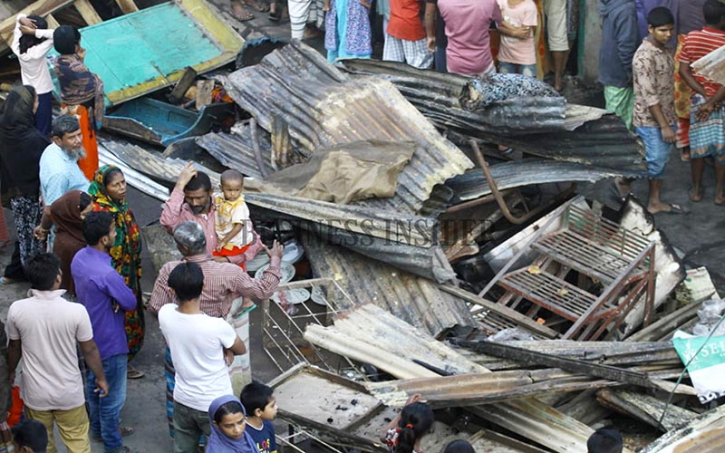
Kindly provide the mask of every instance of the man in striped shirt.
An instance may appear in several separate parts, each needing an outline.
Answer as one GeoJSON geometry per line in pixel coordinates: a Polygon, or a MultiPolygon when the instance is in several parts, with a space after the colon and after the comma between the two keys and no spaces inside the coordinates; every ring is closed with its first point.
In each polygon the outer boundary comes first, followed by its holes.
{"type": "Polygon", "coordinates": [[[706,25],[701,31],[692,31],[686,37],[679,57],[680,67],[679,74],[693,91],[691,100],[690,135],[692,186],[689,192],[690,200],[697,203],[702,200],[704,192],[702,181],[704,170],[704,157],[713,156],[715,163],[716,185],[714,202],[718,205],[725,205],[723,190],[725,182],[725,109],[722,102],[725,98],[725,87],[693,71],[690,65],[715,50],[725,45],[725,5],[718,0],[706,0],[703,9],[706,25]]]}
{"type": "MultiPolygon", "coordinates": [[[[230,314],[233,301],[244,296],[258,300],[268,299],[275,291],[281,279],[280,264],[284,248],[276,240],[271,249],[264,248],[270,257],[270,263],[260,279],[252,278],[238,266],[234,264],[216,262],[207,251],[207,242],[204,230],[197,222],[187,221],[178,225],[173,232],[174,239],[183,257],[182,261],[167,262],[160,270],[149,303],[148,310],[155,315],[164,305],[175,302],[175,298],[168,285],[168,277],[176,266],[183,262],[193,262],[200,266],[204,275],[204,284],[200,298],[200,310],[208,316],[227,319],[231,324],[234,320],[236,313],[230,314]]],[[[167,346],[165,356],[165,371],[167,387],[167,415],[170,432],[173,438],[173,392],[175,381],[175,375],[170,352],[167,346]]],[[[246,351],[250,351],[250,345],[245,343],[246,351]]]]}

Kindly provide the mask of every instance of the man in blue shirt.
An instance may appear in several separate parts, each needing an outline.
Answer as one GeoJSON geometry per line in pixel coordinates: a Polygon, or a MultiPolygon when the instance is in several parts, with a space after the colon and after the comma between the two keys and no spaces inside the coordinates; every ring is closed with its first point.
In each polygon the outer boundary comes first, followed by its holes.
{"type": "Polygon", "coordinates": [[[126,397],[127,361],[128,347],[124,324],[124,312],[135,309],[137,301],[134,292],[126,286],[124,280],[111,265],[111,258],[109,252],[115,241],[116,236],[115,221],[113,214],[106,212],[90,212],[83,221],[83,233],[88,245],[76,254],[71,264],[71,269],[79,302],[84,305],[89,315],[109,388],[109,395],[103,398],[93,391],[96,387],[94,372],[89,372],[87,382],[91,433],[93,437],[102,439],[105,453],[130,451],[122,444],[121,434],[131,434],[131,428],[119,429],[119,417],[126,397]]]}
{"type": "Polygon", "coordinates": [[[61,115],[53,121],[52,134],[53,143],[48,146],[43,153],[40,160],[40,181],[44,204],[47,210],[53,202],[71,190],[87,191],[90,184],[78,165],[78,161],[86,155],[82,147],[82,133],[78,119],[73,115],[61,115]]]}

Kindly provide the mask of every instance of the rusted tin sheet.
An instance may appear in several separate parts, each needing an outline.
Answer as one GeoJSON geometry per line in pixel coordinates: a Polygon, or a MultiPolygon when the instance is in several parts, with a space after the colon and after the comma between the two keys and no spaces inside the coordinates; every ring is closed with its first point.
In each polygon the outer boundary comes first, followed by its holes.
{"type": "MultiPolygon", "coordinates": [[[[304,235],[303,244],[316,276],[334,278],[345,292],[353,296],[355,300],[349,300],[343,297],[335,297],[336,301],[341,308],[347,309],[352,308],[353,304],[369,302],[383,308],[406,322],[435,336],[445,329],[457,325],[475,325],[471,314],[463,300],[438,289],[434,281],[411,274],[380,261],[385,259],[388,250],[395,251],[400,246],[392,244],[377,250],[377,256],[367,257],[327,243],[314,235],[304,235]]],[[[437,266],[428,264],[428,268],[440,267],[442,263],[437,266]]],[[[410,256],[407,259],[426,259],[410,256]]],[[[418,267],[424,267],[422,263],[418,267]]]]}
{"type": "Polygon", "coordinates": [[[440,135],[433,126],[414,106],[409,103],[391,83],[374,77],[352,79],[330,64],[316,51],[297,40],[265,57],[260,64],[238,70],[230,75],[225,83],[228,93],[243,108],[252,114],[263,128],[270,132],[272,115],[280,115],[289,125],[290,136],[298,141],[303,148],[310,150],[372,139],[390,142],[412,141],[421,146],[399,176],[396,196],[390,199],[366,201],[360,204],[394,210],[398,213],[415,213],[419,211],[435,186],[473,166],[472,162],[455,146],[440,135]]]}
{"type": "Polygon", "coordinates": [[[361,76],[373,75],[393,83],[407,99],[438,127],[464,136],[463,143],[469,137],[479,138],[493,143],[509,146],[533,155],[562,161],[573,162],[622,171],[646,170],[644,160],[644,148],[635,135],[630,132],[621,120],[603,110],[577,105],[566,105],[565,113],[556,98],[519,98],[496,103],[487,109],[471,112],[464,110],[459,103],[459,97],[469,78],[453,74],[441,74],[430,71],[422,71],[403,64],[366,60],[348,60],[343,63],[347,69],[361,76]]]}

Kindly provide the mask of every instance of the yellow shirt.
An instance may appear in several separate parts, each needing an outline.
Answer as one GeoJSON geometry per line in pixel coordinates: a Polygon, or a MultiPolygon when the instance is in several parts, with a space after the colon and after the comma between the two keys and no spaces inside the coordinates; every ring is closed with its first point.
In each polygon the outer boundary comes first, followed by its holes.
{"type": "Polygon", "coordinates": [[[242,230],[229,241],[223,248],[229,250],[235,247],[242,247],[250,243],[253,239],[251,229],[247,227],[250,214],[242,194],[237,200],[227,202],[222,193],[215,193],[213,199],[215,206],[215,229],[219,242],[230,232],[235,224],[243,224],[242,230]]]}

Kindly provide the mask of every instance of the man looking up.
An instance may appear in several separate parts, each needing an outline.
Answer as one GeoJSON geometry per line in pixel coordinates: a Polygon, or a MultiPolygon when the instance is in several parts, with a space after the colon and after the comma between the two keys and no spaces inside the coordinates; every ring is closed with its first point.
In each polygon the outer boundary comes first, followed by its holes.
{"type": "Polygon", "coordinates": [[[93,390],[103,397],[108,396],[108,387],[98,349],[94,341],[91,323],[85,308],[79,304],[69,302],[61,297],[65,290],[59,290],[61,279],[60,263],[57,257],[49,253],[37,254],[26,264],[25,273],[31,284],[31,297],[12,303],[9,310],[7,326],[9,339],[8,358],[12,382],[21,355],[24,363],[21,385],[21,396],[25,404],[26,418],[41,422],[46,427],[48,434],[48,453],[57,453],[53,437],[54,421],[69,453],[91,453],[88,434],[89,422],[84,403],[83,379],[78,365],[77,348],[78,343],[88,366],[96,377],[97,388],[93,390]]]}
{"type": "Polygon", "coordinates": [[[120,413],[124,405],[126,397],[127,364],[129,352],[124,324],[124,312],[135,310],[137,301],[135,294],[125,283],[123,278],[111,264],[110,250],[116,242],[116,228],[114,214],[107,212],[89,212],[83,222],[83,233],[88,245],[77,253],[72,261],[71,268],[79,303],[85,306],[91,321],[105,376],[109,386],[109,396],[102,398],[92,390],[96,387],[97,377],[91,370],[88,374],[87,381],[91,434],[94,438],[102,439],[105,453],[112,453],[130,451],[123,446],[121,434],[129,434],[133,432],[131,428],[119,428],[120,413]]]}

